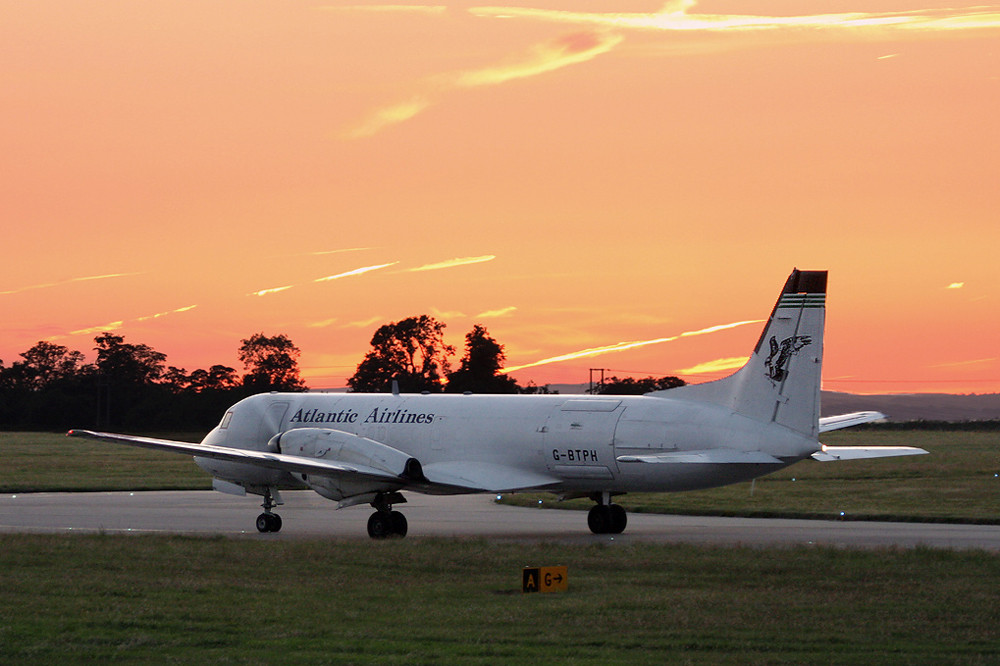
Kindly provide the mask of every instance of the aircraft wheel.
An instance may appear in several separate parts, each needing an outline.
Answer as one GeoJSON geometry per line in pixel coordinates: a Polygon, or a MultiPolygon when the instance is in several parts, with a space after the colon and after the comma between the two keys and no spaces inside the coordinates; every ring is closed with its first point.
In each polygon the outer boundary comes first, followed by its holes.
{"type": "Polygon", "coordinates": [[[618,534],[623,532],[627,525],[627,515],[622,505],[612,504],[609,507],[610,511],[611,523],[609,533],[618,534]]]}
{"type": "Polygon", "coordinates": [[[282,524],[281,518],[277,514],[263,513],[257,517],[256,526],[259,532],[263,533],[276,532],[280,531],[282,524]]]}
{"type": "Polygon", "coordinates": [[[408,524],[404,515],[398,511],[392,511],[390,514],[390,519],[392,534],[401,538],[406,536],[408,529],[408,524]]]}
{"type": "Polygon", "coordinates": [[[393,532],[392,518],[390,512],[381,511],[377,511],[369,517],[367,528],[369,536],[374,539],[384,539],[389,537],[393,532]]]}
{"type": "Polygon", "coordinates": [[[603,534],[610,533],[612,528],[613,522],[612,514],[610,506],[598,504],[591,508],[588,514],[588,525],[593,534],[603,534]]]}
{"type": "Polygon", "coordinates": [[[259,532],[264,533],[280,531],[281,525],[281,518],[275,514],[263,513],[256,518],[256,526],[259,532]]]}

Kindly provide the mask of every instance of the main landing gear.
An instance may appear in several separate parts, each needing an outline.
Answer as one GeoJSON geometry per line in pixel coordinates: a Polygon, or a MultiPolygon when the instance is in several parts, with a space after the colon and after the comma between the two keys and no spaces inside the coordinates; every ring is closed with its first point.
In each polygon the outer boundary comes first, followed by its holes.
{"type": "Polygon", "coordinates": [[[627,514],[622,506],[612,503],[609,492],[603,492],[592,496],[598,504],[591,508],[588,514],[588,525],[593,534],[619,534],[623,532],[627,524],[627,514]]]}
{"type": "Polygon", "coordinates": [[[282,524],[281,517],[270,510],[278,504],[272,495],[270,488],[265,488],[264,493],[264,501],[262,505],[264,512],[257,517],[256,522],[256,526],[259,532],[263,533],[276,532],[280,531],[282,524]]]}
{"type": "Polygon", "coordinates": [[[374,539],[401,538],[407,534],[408,525],[405,517],[401,512],[392,510],[392,502],[399,503],[405,502],[405,498],[399,493],[393,493],[387,494],[379,493],[370,505],[377,510],[369,518],[367,526],[369,536],[374,539]]]}

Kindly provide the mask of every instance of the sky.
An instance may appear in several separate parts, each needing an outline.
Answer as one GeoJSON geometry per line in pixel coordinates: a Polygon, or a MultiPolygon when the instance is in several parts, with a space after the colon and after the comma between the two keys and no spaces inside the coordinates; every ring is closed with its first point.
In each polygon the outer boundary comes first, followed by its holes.
{"type": "Polygon", "coordinates": [[[341,388],[361,360],[378,325],[423,313],[441,320],[460,355],[466,333],[480,323],[506,348],[508,368],[520,383],[586,383],[593,367],[621,376],[678,375],[694,383],[726,376],[747,357],[790,269],[830,270],[823,388],[851,392],[1000,393],[1000,4],[946,0],[722,0],[606,3],[523,0],[512,6],[318,3],[289,0],[220,1],[0,0],[0,214],[4,254],[0,267],[0,358],[8,366],[41,339],[94,355],[94,337],[108,330],[167,354],[167,363],[190,371],[219,363],[238,368],[239,341],[257,332],[288,335],[301,350],[301,374],[312,388],[341,388]]]}

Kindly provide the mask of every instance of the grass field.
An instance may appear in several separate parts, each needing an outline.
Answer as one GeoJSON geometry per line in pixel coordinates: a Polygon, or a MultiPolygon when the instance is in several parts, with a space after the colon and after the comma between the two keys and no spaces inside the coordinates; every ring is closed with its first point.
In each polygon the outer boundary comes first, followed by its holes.
{"type": "MultiPolygon", "coordinates": [[[[83,491],[194,489],[211,489],[211,478],[193,463],[192,457],[151,450],[68,437],[64,433],[0,432],[0,454],[4,463],[0,468],[0,492],[83,491]]],[[[200,441],[199,434],[162,435],[183,441],[200,441]]]]}
{"type": "Polygon", "coordinates": [[[814,547],[758,549],[652,545],[618,546],[573,546],[549,544],[498,544],[483,540],[321,541],[163,537],[0,535],[0,661],[6,664],[107,662],[292,663],[588,663],[996,663],[1000,658],[1000,556],[991,553],[914,550],[843,550],[814,547]],[[569,591],[560,594],[522,595],[519,590],[521,566],[563,564],[569,568],[569,591]]]}

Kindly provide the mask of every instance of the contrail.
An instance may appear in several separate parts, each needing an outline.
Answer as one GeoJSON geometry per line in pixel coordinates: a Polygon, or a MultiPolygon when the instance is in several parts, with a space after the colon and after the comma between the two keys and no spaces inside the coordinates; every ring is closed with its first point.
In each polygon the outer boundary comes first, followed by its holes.
{"type": "Polygon", "coordinates": [[[321,282],[330,281],[356,275],[358,275],[395,265],[400,262],[391,262],[383,264],[364,267],[338,274],[316,279],[314,282],[321,282]]]}
{"type": "Polygon", "coordinates": [[[632,349],[667,342],[675,341],[682,338],[708,334],[749,324],[760,323],[764,320],[749,320],[714,326],[693,331],[684,332],[674,336],[642,341],[622,342],[611,345],[587,349],[544,359],[531,363],[505,368],[504,372],[508,373],[527,368],[561,362],[574,359],[590,357],[632,349]]]}
{"type": "Polygon", "coordinates": [[[118,273],[79,277],[48,283],[33,285],[11,290],[0,291],[0,295],[11,295],[33,290],[44,289],[79,282],[98,280],[139,275],[143,273],[137,272],[131,273],[118,273]]]}
{"type": "Polygon", "coordinates": [[[484,256],[455,258],[435,263],[423,265],[412,269],[408,269],[408,272],[419,272],[446,269],[461,266],[491,261],[496,258],[496,255],[482,255],[484,256]]]}

